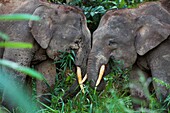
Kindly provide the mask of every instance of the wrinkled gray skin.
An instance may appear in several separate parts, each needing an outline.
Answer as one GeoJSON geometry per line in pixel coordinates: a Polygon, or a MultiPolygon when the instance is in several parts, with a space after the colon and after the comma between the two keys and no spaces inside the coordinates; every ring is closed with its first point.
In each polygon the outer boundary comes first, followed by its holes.
{"type": "MultiPolygon", "coordinates": [[[[124,67],[126,68],[132,66],[132,70],[130,76],[130,83],[133,83],[135,87],[131,88],[131,92],[132,96],[138,96],[136,97],[146,98],[142,90],[142,86],[139,82],[139,78],[138,71],[142,72],[147,77],[151,75],[165,82],[170,84],[170,24],[170,12],[167,11],[168,7],[163,6],[160,2],[153,2],[147,3],[142,5],[135,9],[126,9],[114,11],[109,11],[103,16],[97,29],[93,34],[93,40],[92,49],[89,56],[87,73],[88,77],[88,81],[90,81],[92,87],[96,87],[95,86],[98,76],[99,70],[101,65],[106,65],[111,57],[113,57],[117,60],[121,60],[124,61],[124,67]]],[[[168,89],[153,81],[154,88],[155,88],[158,99],[165,98],[170,92],[168,89]]],[[[105,86],[103,79],[97,89],[99,90],[103,90],[105,86]]],[[[166,4],[170,1],[164,1],[165,3],[166,4]]]]}
{"type": "MultiPolygon", "coordinates": [[[[81,66],[83,75],[85,74],[87,61],[87,57],[90,51],[91,47],[91,36],[86,24],[86,20],[85,17],[80,9],[74,7],[68,6],[51,4],[43,2],[43,3],[38,1],[32,0],[28,0],[21,5],[14,13],[27,13],[40,16],[41,20],[37,22],[38,21],[24,21],[6,22],[0,23],[0,31],[2,31],[10,36],[10,41],[25,42],[31,43],[34,45],[32,49],[17,49],[5,48],[3,56],[3,59],[5,59],[19,63],[21,65],[30,67],[30,66],[34,65],[36,69],[44,75],[48,82],[51,88],[53,89],[55,82],[56,68],[52,61],[58,59],[58,50],[65,51],[74,50],[76,54],[75,63],[76,66],[81,66]]],[[[13,78],[18,79],[18,83],[19,83],[21,87],[26,83],[26,75],[24,74],[7,69],[7,71],[12,71],[14,74],[13,78]]],[[[37,91],[38,95],[42,95],[49,92],[46,85],[38,80],[37,85],[37,91]]],[[[11,110],[13,105],[9,105],[6,100],[5,93],[4,92],[3,102],[1,102],[11,110]]],[[[77,81],[76,83],[72,86],[77,86],[77,81]]],[[[42,99],[41,101],[46,101],[42,99]]]]}

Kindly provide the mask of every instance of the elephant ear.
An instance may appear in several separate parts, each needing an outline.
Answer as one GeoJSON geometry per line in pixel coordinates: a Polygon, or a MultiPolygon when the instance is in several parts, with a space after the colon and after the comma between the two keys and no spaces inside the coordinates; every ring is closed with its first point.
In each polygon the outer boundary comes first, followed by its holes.
{"type": "Polygon", "coordinates": [[[40,6],[34,11],[33,15],[36,15],[40,17],[42,19],[39,21],[31,21],[30,19],[29,24],[30,29],[31,27],[31,32],[33,36],[40,46],[44,49],[46,49],[47,48],[50,41],[51,40],[53,31],[52,30],[52,21],[50,17],[51,13],[53,12],[52,9],[46,6],[40,6]]]}
{"type": "Polygon", "coordinates": [[[148,16],[144,15],[146,16],[142,16],[137,19],[138,21],[137,20],[138,24],[137,22],[138,26],[139,24],[138,28],[135,42],[136,50],[139,55],[143,55],[160,44],[162,42],[168,38],[169,35],[170,37],[170,25],[159,21],[158,19],[153,16],[149,15],[151,16],[146,15],[148,16]]]}

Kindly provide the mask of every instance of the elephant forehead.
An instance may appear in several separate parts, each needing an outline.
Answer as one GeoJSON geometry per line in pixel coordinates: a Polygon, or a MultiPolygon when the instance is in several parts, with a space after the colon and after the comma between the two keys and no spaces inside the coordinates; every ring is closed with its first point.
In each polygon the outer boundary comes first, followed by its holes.
{"type": "Polygon", "coordinates": [[[100,38],[103,42],[105,40],[109,40],[111,39],[115,41],[116,42],[120,42],[118,41],[122,42],[123,40],[126,41],[131,41],[129,40],[133,39],[133,35],[132,37],[133,33],[132,34],[133,30],[132,31],[126,30],[124,27],[124,29],[117,27],[114,28],[114,29],[108,26],[104,27],[102,27],[97,29],[94,33],[93,35],[93,39],[94,41],[92,42],[98,41],[100,38]]]}
{"type": "Polygon", "coordinates": [[[94,30],[93,37],[94,38],[101,39],[102,37],[109,36],[111,37],[113,34],[112,32],[111,34],[111,29],[107,26],[102,26],[104,27],[99,27],[98,30],[97,28],[95,32],[94,30]]]}
{"type": "Polygon", "coordinates": [[[83,18],[80,14],[72,13],[71,12],[67,13],[63,13],[57,10],[52,10],[53,14],[52,12],[51,19],[52,19],[54,24],[59,25],[72,25],[76,27],[81,27],[81,25],[83,18]]]}

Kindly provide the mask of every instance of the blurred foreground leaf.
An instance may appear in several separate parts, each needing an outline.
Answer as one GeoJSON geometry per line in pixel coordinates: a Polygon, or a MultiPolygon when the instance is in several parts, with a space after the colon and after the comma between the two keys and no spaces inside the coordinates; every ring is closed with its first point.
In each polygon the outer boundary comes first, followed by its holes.
{"type": "Polygon", "coordinates": [[[24,73],[27,74],[32,77],[36,78],[40,80],[43,80],[44,79],[43,75],[36,71],[32,69],[27,67],[21,66],[18,64],[17,63],[6,60],[2,60],[4,59],[0,60],[0,64],[7,67],[11,68],[24,73]]]}
{"type": "Polygon", "coordinates": [[[32,44],[31,43],[19,42],[10,42],[6,41],[8,42],[0,42],[0,47],[13,48],[32,48],[32,44]]]}
{"type": "Polygon", "coordinates": [[[9,40],[9,36],[1,32],[0,33],[0,38],[4,39],[5,40],[9,40]]]}
{"type": "Polygon", "coordinates": [[[6,14],[4,15],[0,15],[0,21],[5,21],[16,20],[14,21],[18,20],[16,21],[25,20],[33,20],[37,21],[41,19],[37,16],[36,16],[29,14],[6,14]]]}
{"type": "MultiPolygon", "coordinates": [[[[28,95],[28,92],[27,91],[22,89],[17,83],[17,82],[12,79],[9,78],[9,73],[3,73],[0,69],[0,86],[4,87],[5,91],[5,97],[6,101],[10,103],[11,104],[18,105],[16,106],[20,108],[18,109],[20,112],[21,113],[35,113],[38,109],[38,108],[35,102],[34,103],[28,95]]],[[[1,110],[0,112],[2,112],[1,110]]]]}

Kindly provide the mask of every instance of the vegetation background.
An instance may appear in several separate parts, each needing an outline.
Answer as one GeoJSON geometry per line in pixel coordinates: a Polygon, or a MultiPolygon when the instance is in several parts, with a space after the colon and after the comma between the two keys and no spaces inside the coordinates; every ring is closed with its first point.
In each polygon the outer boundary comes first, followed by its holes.
{"type": "MultiPolygon", "coordinates": [[[[166,112],[170,113],[170,94],[164,101],[160,102],[157,101],[154,92],[152,95],[148,94],[149,90],[145,83],[146,80],[141,76],[140,82],[142,82],[149,100],[149,107],[146,108],[147,102],[143,100],[131,99],[129,91],[129,78],[128,80],[129,69],[123,69],[121,68],[123,64],[121,61],[110,60],[110,64],[112,68],[112,72],[103,79],[107,82],[106,88],[103,92],[98,92],[94,89],[90,88],[88,83],[84,84],[85,90],[85,95],[81,91],[73,98],[68,99],[66,103],[63,102],[62,98],[65,93],[68,89],[71,84],[76,80],[76,76],[72,69],[74,66],[74,61],[75,55],[74,51],[68,52],[59,51],[61,52],[60,60],[53,62],[58,65],[57,70],[55,91],[51,91],[52,98],[51,102],[50,106],[45,105],[37,100],[36,90],[34,81],[32,87],[33,93],[32,97],[28,97],[21,89],[14,89],[15,81],[11,81],[8,79],[9,73],[5,73],[0,70],[0,88],[4,87],[11,91],[8,97],[12,97],[10,101],[15,101],[18,105],[17,109],[12,112],[16,113],[20,112],[27,113],[65,113],[102,113],[162,113],[166,112]],[[141,108],[136,111],[132,108],[132,101],[134,101],[141,104],[141,108]],[[44,107],[36,107],[36,103],[40,104],[44,107]],[[116,65],[113,65],[113,61],[116,65]],[[17,100],[12,100],[15,98],[17,100]],[[29,99],[31,101],[26,101],[29,99]]],[[[53,3],[62,4],[66,4],[80,7],[83,11],[87,18],[88,26],[92,34],[97,27],[100,20],[102,16],[106,11],[111,10],[116,10],[124,8],[133,8],[137,7],[141,3],[150,1],[154,0],[70,0],[47,0],[53,3]]],[[[29,68],[21,66],[15,63],[0,59],[0,64],[25,73],[29,75],[34,78],[41,80],[45,80],[41,74],[29,68]]],[[[0,42],[0,47],[25,48],[31,48],[33,45],[29,44],[17,42],[16,43],[8,41],[10,37],[6,34],[0,32],[0,37],[6,41],[4,42],[0,42]]],[[[25,14],[19,15],[13,14],[15,15],[0,15],[0,21],[9,20],[20,20],[22,21],[31,19],[38,20],[38,17],[33,17],[30,15],[25,14]]],[[[153,79],[163,85],[164,85],[170,88],[170,84],[167,84],[159,80],[153,79]]],[[[0,108],[0,113],[4,111],[9,112],[8,110],[3,107],[0,108]]]]}

